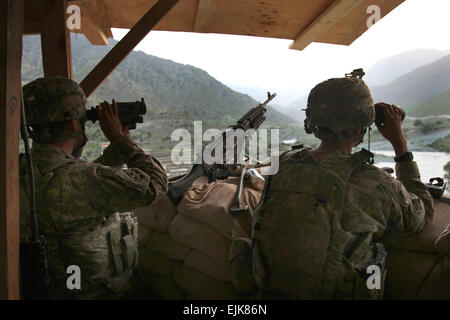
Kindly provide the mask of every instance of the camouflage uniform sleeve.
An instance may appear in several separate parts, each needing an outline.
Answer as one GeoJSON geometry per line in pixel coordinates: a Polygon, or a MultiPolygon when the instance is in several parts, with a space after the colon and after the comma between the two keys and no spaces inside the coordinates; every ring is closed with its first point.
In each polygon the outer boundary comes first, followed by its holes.
{"type": "Polygon", "coordinates": [[[426,186],[420,181],[420,174],[416,162],[412,161],[408,162],[400,162],[396,164],[396,170],[397,180],[393,180],[392,185],[390,219],[391,224],[390,226],[393,233],[407,235],[419,231],[432,220],[434,214],[433,201],[431,196],[428,191],[426,186]]]}
{"type": "Polygon", "coordinates": [[[112,141],[106,154],[107,159],[110,159],[112,156],[117,157],[116,163],[121,162],[127,164],[128,170],[135,168],[139,169],[147,174],[150,178],[149,187],[154,191],[157,196],[157,198],[168,191],[168,181],[166,172],[160,162],[156,159],[147,154],[128,136],[122,136],[112,141]]]}
{"type": "Polygon", "coordinates": [[[123,162],[127,163],[129,169],[123,169],[91,163],[80,165],[72,170],[66,180],[62,196],[63,203],[70,203],[69,207],[73,212],[66,212],[62,225],[66,227],[77,220],[106,216],[116,212],[123,212],[132,210],[138,207],[147,206],[167,191],[167,176],[161,164],[157,160],[146,154],[128,137],[122,137],[112,142],[111,146],[123,162]]]}
{"type": "MultiPolygon", "coordinates": [[[[93,161],[95,163],[99,163],[105,166],[118,167],[122,167],[125,163],[127,155],[123,155],[123,153],[120,149],[120,141],[125,139],[121,137],[115,141],[105,148],[102,155],[93,161]]],[[[129,140],[131,139],[127,139],[125,140],[129,140]]],[[[129,142],[133,143],[132,141],[129,142]]]]}

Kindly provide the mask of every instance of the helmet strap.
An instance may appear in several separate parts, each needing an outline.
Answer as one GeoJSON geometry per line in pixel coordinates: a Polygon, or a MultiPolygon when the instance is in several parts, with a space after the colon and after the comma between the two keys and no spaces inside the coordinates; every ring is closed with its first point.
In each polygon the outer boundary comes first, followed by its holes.
{"type": "MultiPolygon", "coordinates": [[[[368,128],[368,150],[370,153],[371,139],[371,133],[372,129],[370,125],[368,128]]],[[[370,164],[374,164],[374,157],[372,157],[374,156],[370,157],[369,162],[370,164]]]]}

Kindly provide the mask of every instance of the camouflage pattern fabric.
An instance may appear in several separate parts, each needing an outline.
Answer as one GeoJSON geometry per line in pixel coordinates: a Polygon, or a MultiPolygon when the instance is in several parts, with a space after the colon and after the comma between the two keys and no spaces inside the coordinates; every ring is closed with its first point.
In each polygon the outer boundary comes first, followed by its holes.
{"type": "Polygon", "coordinates": [[[320,139],[341,141],[348,140],[341,133],[347,129],[364,128],[370,126],[375,118],[374,104],[368,87],[361,79],[349,78],[334,78],[323,82],[315,86],[311,91],[308,97],[308,102],[306,112],[305,129],[320,139]]]}
{"type": "MultiPolygon", "coordinates": [[[[121,294],[130,275],[123,271],[120,277],[111,277],[118,274],[114,260],[116,257],[111,244],[128,247],[124,253],[131,253],[128,263],[133,266],[135,253],[133,244],[137,237],[137,228],[132,217],[121,219],[129,225],[129,237],[114,236],[112,225],[117,224],[118,218],[116,212],[126,212],[138,207],[147,206],[167,191],[167,176],[162,166],[157,160],[146,154],[126,135],[114,140],[105,150],[104,155],[93,164],[74,157],[55,145],[33,143],[32,153],[36,185],[36,202],[40,231],[47,237],[49,249],[49,267],[56,284],[54,297],[59,299],[74,298],[86,299],[115,298],[121,294]],[[81,270],[81,290],[68,290],[66,284],[67,277],[66,268],[70,265],[78,265],[81,270]],[[128,169],[120,169],[104,165],[120,165],[127,163],[128,169]]],[[[29,204],[30,194],[28,170],[23,156],[20,163],[20,187],[21,236],[24,241],[30,235],[29,222],[29,204]]]]}
{"type": "Polygon", "coordinates": [[[23,92],[25,111],[27,123],[29,126],[75,119],[80,119],[86,115],[86,100],[85,95],[81,87],[74,81],[68,78],[56,77],[50,77],[48,78],[39,78],[29,83],[23,87],[23,92]]]}
{"type": "Polygon", "coordinates": [[[347,162],[350,156],[346,154],[337,152],[319,162],[310,152],[310,148],[288,153],[281,159],[279,172],[273,177],[267,192],[255,212],[254,237],[253,242],[254,274],[256,282],[260,288],[256,294],[255,298],[310,299],[351,299],[372,298],[369,292],[361,292],[365,286],[366,268],[379,249],[377,244],[385,234],[409,235],[420,230],[432,219],[434,212],[432,199],[425,185],[421,183],[418,169],[415,162],[397,162],[396,171],[398,179],[394,179],[390,175],[370,164],[362,164],[356,167],[348,181],[345,192],[335,180],[348,170],[347,162]],[[331,212],[334,205],[342,199],[342,212],[338,215],[331,212]],[[320,172],[325,170],[336,173],[325,175],[320,172]],[[262,282],[266,276],[266,283],[262,282]]]}

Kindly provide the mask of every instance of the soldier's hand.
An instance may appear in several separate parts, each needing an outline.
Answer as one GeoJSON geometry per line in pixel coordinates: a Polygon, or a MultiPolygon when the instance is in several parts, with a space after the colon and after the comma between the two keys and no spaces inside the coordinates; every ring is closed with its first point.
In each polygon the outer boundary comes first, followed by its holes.
{"type": "Polygon", "coordinates": [[[397,106],[384,103],[378,103],[375,105],[382,108],[385,116],[384,125],[380,126],[376,125],[379,131],[385,139],[391,142],[397,156],[401,156],[408,151],[406,138],[405,138],[401,123],[402,119],[402,111],[397,106]]]}
{"type": "Polygon", "coordinates": [[[118,116],[118,109],[115,100],[113,100],[112,106],[106,101],[95,107],[98,113],[100,127],[106,138],[111,141],[120,136],[129,134],[128,129],[123,127],[118,116]]]}

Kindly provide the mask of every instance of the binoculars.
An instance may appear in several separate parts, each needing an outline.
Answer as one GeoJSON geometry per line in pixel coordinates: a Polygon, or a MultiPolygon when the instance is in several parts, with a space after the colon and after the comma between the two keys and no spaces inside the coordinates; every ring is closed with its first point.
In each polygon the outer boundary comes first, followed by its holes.
{"type": "MultiPolygon", "coordinates": [[[[118,116],[122,125],[130,130],[136,129],[136,123],[143,123],[143,116],[146,112],[146,105],[142,97],[141,101],[129,102],[116,102],[118,110],[118,116]]],[[[94,123],[99,119],[97,111],[95,107],[91,107],[86,113],[86,118],[94,123]]]]}
{"type": "MultiPolygon", "coordinates": [[[[382,107],[376,104],[375,107],[375,124],[378,125],[384,124],[385,116],[384,111],[382,107]]],[[[399,108],[401,110],[402,114],[401,120],[402,122],[405,118],[406,114],[404,110],[405,109],[399,108]]]]}

